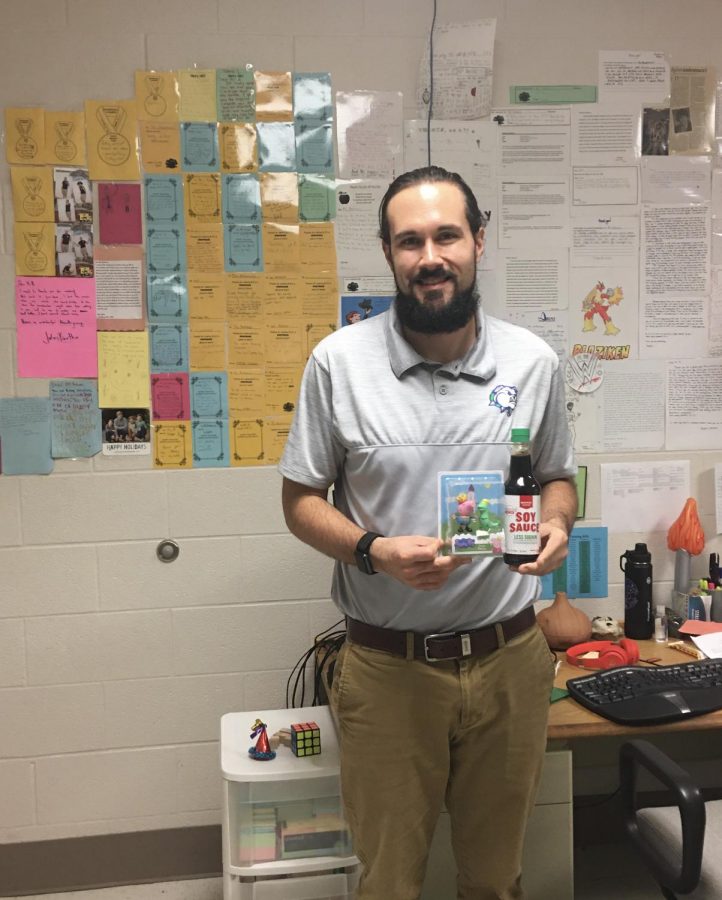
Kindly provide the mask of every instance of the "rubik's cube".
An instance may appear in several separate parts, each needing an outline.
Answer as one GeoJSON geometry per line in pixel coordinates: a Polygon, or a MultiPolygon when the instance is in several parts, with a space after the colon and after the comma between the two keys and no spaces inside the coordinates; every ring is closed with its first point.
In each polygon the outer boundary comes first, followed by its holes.
{"type": "Polygon", "coordinates": [[[291,724],[291,748],[293,753],[298,757],[302,757],[321,754],[320,727],[314,722],[291,724]]]}

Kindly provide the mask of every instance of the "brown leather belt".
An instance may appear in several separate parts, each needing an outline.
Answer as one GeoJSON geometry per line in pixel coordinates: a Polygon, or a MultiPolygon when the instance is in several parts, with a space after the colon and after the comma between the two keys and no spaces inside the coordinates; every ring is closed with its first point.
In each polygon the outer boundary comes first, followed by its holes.
{"type": "Polygon", "coordinates": [[[367,624],[351,618],[346,618],[347,636],[353,642],[369,648],[388,652],[398,656],[425,660],[429,662],[458,659],[485,654],[495,650],[514,637],[532,627],[536,620],[534,609],[531,605],[510,619],[474,630],[427,634],[394,630],[367,624]]]}

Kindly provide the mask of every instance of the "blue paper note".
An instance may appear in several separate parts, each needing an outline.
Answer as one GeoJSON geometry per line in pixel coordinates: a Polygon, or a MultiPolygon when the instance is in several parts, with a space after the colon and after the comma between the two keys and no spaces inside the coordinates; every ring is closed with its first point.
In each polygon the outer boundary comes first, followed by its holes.
{"type": "Polygon", "coordinates": [[[186,269],[186,259],[185,234],[182,228],[171,227],[165,224],[161,227],[149,227],[146,232],[146,255],[147,269],[149,273],[180,273],[186,269]]]}
{"type": "Polygon", "coordinates": [[[181,126],[181,149],[182,167],[185,171],[194,172],[210,172],[219,170],[219,151],[217,129],[216,123],[196,122],[183,122],[181,126]]]}
{"type": "Polygon", "coordinates": [[[293,77],[293,94],[294,116],[297,121],[303,121],[310,120],[319,122],[330,121],[333,114],[333,100],[330,73],[295,73],[293,77]]]}
{"type": "Polygon", "coordinates": [[[224,122],[234,121],[251,122],[255,121],[255,81],[252,67],[232,69],[217,69],[216,76],[217,105],[219,121],[224,122]]]}
{"type": "Polygon", "coordinates": [[[67,458],[90,457],[100,452],[102,443],[101,426],[98,404],[97,381],[88,379],[68,379],[50,381],[50,397],[52,422],[52,457],[57,458],[67,458]]]}
{"type": "Polygon", "coordinates": [[[217,419],[197,419],[192,422],[193,468],[209,467],[225,467],[229,465],[229,435],[227,419],[215,418],[217,419]]]}
{"type": "Polygon", "coordinates": [[[261,206],[260,183],[254,174],[223,174],[222,179],[222,211],[223,221],[229,223],[256,223],[261,221],[261,206]]]}
{"type": "Polygon", "coordinates": [[[154,324],[150,326],[151,372],[172,372],[187,371],[189,364],[188,327],[184,325],[154,324]]]}
{"type": "Polygon", "coordinates": [[[541,577],[542,591],[541,599],[553,599],[557,591],[565,591],[570,598],[606,598],[608,594],[608,535],[606,527],[585,527],[575,526],[569,540],[569,555],[561,567],[554,572],[541,577]]]}
{"type": "Polygon", "coordinates": [[[0,400],[0,457],[2,461],[2,471],[3,475],[48,474],[53,470],[54,463],[51,454],[51,419],[49,398],[8,398],[0,400]]]}
{"type": "Polygon", "coordinates": [[[335,218],[336,206],[335,180],[320,175],[302,174],[299,177],[299,218],[301,222],[322,221],[329,221],[335,218]]]}
{"type": "Polygon", "coordinates": [[[182,182],[179,176],[148,176],[144,177],[145,197],[145,217],[149,228],[156,224],[160,227],[171,226],[182,228],[184,219],[182,182]]]}
{"type": "Polygon", "coordinates": [[[225,267],[226,271],[245,272],[262,271],[263,267],[263,261],[261,227],[257,225],[244,225],[232,224],[224,226],[224,239],[225,267]]]}
{"type": "Polygon", "coordinates": [[[193,419],[200,418],[228,418],[228,405],[227,372],[213,372],[193,373],[190,378],[191,415],[193,419]]]}
{"type": "Polygon", "coordinates": [[[169,273],[167,274],[149,274],[147,278],[147,297],[148,317],[149,321],[176,323],[188,323],[188,293],[184,273],[169,273]]]}
{"type": "Polygon", "coordinates": [[[296,170],[295,130],[293,122],[259,122],[257,126],[259,165],[260,171],[279,172],[296,170]]]}
{"type": "Polygon", "coordinates": [[[333,142],[332,125],[328,123],[296,123],[295,130],[297,169],[302,173],[332,174],[334,170],[333,159],[333,142]]]}

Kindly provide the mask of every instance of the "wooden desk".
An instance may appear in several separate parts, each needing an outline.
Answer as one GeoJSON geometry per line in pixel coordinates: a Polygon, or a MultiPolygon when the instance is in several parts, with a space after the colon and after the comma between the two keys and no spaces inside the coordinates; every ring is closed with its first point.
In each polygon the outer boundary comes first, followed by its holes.
{"type": "MultiPolygon", "coordinates": [[[[700,716],[687,717],[677,721],[653,726],[623,726],[593,713],[569,697],[550,705],[548,735],[550,741],[606,736],[651,736],[655,734],[678,731],[697,731],[722,728],[722,710],[700,716]]],[[[658,657],[661,664],[682,663],[694,661],[688,655],[651,640],[638,641],[641,659],[658,657]]],[[[563,651],[557,651],[557,656],[563,661],[555,680],[555,686],[565,688],[567,680],[589,674],[590,670],[570,665],[566,662],[563,651]]]]}

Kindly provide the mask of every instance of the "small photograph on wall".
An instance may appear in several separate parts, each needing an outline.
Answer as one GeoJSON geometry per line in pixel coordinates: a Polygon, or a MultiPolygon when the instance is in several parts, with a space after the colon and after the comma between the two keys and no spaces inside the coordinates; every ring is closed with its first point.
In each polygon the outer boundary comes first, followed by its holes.
{"type": "Polygon", "coordinates": [[[123,409],[105,408],[100,410],[102,434],[102,453],[109,456],[118,455],[150,455],[150,414],[148,409],[142,408],[129,408],[123,409]]]}
{"type": "Polygon", "coordinates": [[[389,296],[379,295],[354,294],[350,295],[343,295],[341,299],[341,326],[350,325],[381,314],[389,308],[393,298],[389,296]]]}
{"type": "Polygon", "coordinates": [[[669,142],[670,110],[666,108],[644,108],[642,122],[642,156],[669,155],[669,142]]]}
{"type": "Polygon", "coordinates": [[[93,220],[92,191],[87,170],[56,167],[53,171],[56,222],[63,223],[84,222],[90,224],[93,220]]]}

